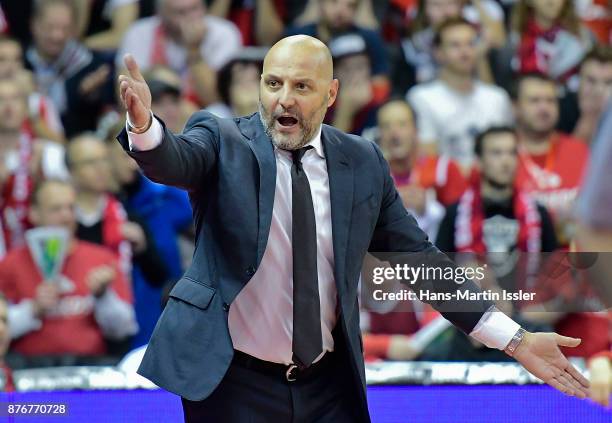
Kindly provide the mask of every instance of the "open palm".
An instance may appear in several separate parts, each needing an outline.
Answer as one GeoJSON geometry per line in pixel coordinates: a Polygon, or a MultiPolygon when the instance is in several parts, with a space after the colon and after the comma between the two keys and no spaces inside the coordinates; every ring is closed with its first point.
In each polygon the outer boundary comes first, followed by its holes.
{"type": "Polygon", "coordinates": [[[570,363],[560,350],[558,346],[574,347],[580,344],[580,340],[563,336],[553,333],[526,333],[523,340],[515,352],[514,357],[528,371],[549,385],[562,392],[569,395],[584,398],[588,396],[588,388],[589,384],[585,377],[570,363]]]}
{"type": "Polygon", "coordinates": [[[151,104],[152,100],[150,90],[143,76],[142,75],[136,62],[132,56],[128,54],[123,59],[129,75],[119,75],[119,87],[120,97],[124,106],[127,110],[130,121],[135,127],[145,127],[151,118],[151,104]]]}

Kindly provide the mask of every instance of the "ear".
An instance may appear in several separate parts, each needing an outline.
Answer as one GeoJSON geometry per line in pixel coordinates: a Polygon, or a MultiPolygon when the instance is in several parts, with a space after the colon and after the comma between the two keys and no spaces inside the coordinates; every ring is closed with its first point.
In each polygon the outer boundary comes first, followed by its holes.
{"type": "Polygon", "coordinates": [[[339,80],[337,79],[333,79],[330,84],[329,90],[328,95],[329,93],[329,98],[327,104],[327,108],[331,107],[334,103],[337,97],[339,89],[339,80]]]}

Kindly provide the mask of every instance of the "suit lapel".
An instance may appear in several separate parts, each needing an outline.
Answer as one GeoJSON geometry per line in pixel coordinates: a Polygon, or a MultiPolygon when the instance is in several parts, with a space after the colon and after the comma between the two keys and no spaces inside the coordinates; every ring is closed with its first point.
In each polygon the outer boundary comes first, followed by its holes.
{"type": "Polygon", "coordinates": [[[325,151],[329,181],[334,259],[334,273],[338,294],[345,292],[346,284],[345,272],[346,264],[346,252],[349,228],[351,217],[353,197],[353,172],[349,158],[341,149],[341,140],[324,124],[322,132],[322,140],[325,151]]]}
{"type": "Polygon", "coordinates": [[[265,251],[271,224],[275,190],[276,178],[276,163],[273,146],[271,141],[265,133],[258,114],[253,114],[246,129],[245,134],[250,140],[248,144],[256,157],[259,167],[259,178],[258,229],[257,263],[260,263],[265,251]]]}

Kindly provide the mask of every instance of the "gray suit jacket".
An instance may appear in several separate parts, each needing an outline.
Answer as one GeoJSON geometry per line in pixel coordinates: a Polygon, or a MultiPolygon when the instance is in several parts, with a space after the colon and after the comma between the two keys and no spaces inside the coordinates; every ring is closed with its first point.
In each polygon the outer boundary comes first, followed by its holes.
{"type": "MultiPolygon", "coordinates": [[[[265,133],[258,114],[236,119],[222,119],[203,111],[192,115],[182,135],[174,135],[165,128],[162,143],[151,151],[130,152],[125,129],[117,139],[152,180],[186,189],[190,193],[197,235],[193,263],[170,293],[170,299],[158,322],[139,370],[140,374],[166,389],[190,400],[200,400],[209,396],[224,376],[233,356],[233,348],[228,329],[228,312],[233,300],[256,272],[265,250],[271,223],[276,177],[276,162],[272,143],[265,133]]],[[[359,326],[358,285],[363,258],[367,252],[422,252],[428,254],[428,262],[451,267],[455,265],[433,246],[406,210],[394,187],[388,166],[377,146],[359,137],[343,133],[323,124],[322,137],[329,177],[334,259],[334,273],[340,312],[337,328],[355,385],[359,392],[363,421],[368,421],[363,350],[359,326]]],[[[471,312],[456,312],[464,304],[449,301],[432,304],[464,332],[470,332],[491,304],[484,301],[471,304],[471,312]]],[[[437,290],[455,290],[460,286],[448,281],[436,281],[432,286],[437,290]]],[[[462,284],[460,289],[478,290],[472,282],[462,284]]]]}

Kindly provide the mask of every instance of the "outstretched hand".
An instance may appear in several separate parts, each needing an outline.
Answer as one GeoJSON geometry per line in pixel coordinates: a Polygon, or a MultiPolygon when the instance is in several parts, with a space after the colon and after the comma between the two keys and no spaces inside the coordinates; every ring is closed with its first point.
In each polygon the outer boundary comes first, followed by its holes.
{"type": "Polygon", "coordinates": [[[514,353],[514,358],[528,371],[554,388],[568,395],[586,399],[589,393],[589,382],[568,360],[560,350],[558,346],[571,347],[577,347],[582,340],[563,336],[553,333],[531,333],[527,332],[514,353]]]}
{"type": "Polygon", "coordinates": [[[145,80],[142,75],[136,62],[130,54],[124,55],[124,63],[130,76],[121,74],[118,79],[120,96],[122,102],[128,113],[129,118],[134,127],[139,128],[147,126],[151,118],[151,92],[145,80]]]}

